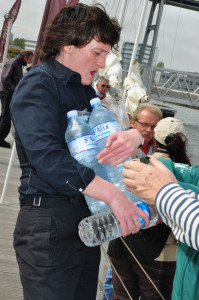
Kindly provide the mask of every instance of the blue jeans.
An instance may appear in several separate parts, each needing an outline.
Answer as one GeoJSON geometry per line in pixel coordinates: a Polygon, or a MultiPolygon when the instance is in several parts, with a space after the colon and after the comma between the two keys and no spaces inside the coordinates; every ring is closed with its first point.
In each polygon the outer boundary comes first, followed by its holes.
{"type": "MultiPolygon", "coordinates": [[[[113,290],[112,275],[112,269],[110,264],[108,271],[107,269],[107,272],[105,277],[104,288],[104,289],[109,300],[112,300],[113,290]]],[[[103,292],[103,296],[102,300],[107,300],[107,299],[104,293],[103,292]]]]}

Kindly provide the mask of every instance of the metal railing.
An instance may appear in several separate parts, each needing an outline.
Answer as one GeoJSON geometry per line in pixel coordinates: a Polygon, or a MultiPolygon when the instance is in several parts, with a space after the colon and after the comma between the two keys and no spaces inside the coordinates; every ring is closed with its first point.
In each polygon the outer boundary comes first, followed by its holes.
{"type": "Polygon", "coordinates": [[[145,66],[141,66],[140,71],[142,75],[143,82],[147,89],[148,93],[150,99],[161,100],[167,102],[183,105],[195,108],[199,108],[199,74],[196,73],[186,72],[175,70],[156,67],[152,67],[150,68],[145,66]]]}

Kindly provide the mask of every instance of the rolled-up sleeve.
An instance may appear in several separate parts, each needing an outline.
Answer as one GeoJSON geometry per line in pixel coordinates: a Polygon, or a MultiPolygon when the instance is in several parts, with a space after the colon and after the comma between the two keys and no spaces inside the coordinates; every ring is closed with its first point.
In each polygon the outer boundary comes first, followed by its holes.
{"type": "Polygon", "coordinates": [[[59,92],[53,78],[44,72],[36,73],[32,73],[25,77],[21,83],[17,86],[10,106],[12,118],[16,131],[16,140],[19,151],[24,151],[24,160],[20,161],[23,170],[23,163],[27,165],[27,160],[31,167],[30,184],[38,186],[41,185],[47,185],[58,193],[62,193],[68,196],[74,195],[82,192],[95,176],[94,171],[80,164],[70,155],[66,145],[63,144],[63,137],[60,133],[60,115],[59,92]]]}

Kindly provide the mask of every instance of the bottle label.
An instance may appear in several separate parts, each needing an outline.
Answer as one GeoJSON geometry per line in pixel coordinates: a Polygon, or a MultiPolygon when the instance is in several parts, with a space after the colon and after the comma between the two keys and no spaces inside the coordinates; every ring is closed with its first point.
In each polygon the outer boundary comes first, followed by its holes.
{"type": "Polygon", "coordinates": [[[98,142],[100,140],[109,136],[113,133],[121,130],[119,123],[117,121],[113,120],[108,122],[102,123],[92,128],[93,131],[95,136],[95,141],[98,142]]]}
{"type": "Polygon", "coordinates": [[[70,152],[73,157],[78,154],[84,151],[86,151],[92,149],[97,149],[97,144],[95,140],[94,135],[87,135],[78,138],[68,143],[68,147],[70,152]]]}

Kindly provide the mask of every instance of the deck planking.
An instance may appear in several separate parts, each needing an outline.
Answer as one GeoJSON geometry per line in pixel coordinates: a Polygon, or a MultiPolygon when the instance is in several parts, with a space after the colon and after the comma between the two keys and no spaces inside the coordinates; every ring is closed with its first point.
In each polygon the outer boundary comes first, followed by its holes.
{"type": "MultiPolygon", "coordinates": [[[[12,167],[8,185],[6,194],[4,200],[3,204],[0,204],[0,300],[23,300],[23,293],[21,284],[19,276],[19,271],[13,247],[13,233],[19,208],[18,194],[18,190],[20,173],[19,162],[16,154],[15,156],[12,167]]],[[[9,161],[11,153],[11,149],[1,148],[0,146],[0,195],[1,195],[7,171],[9,161]]],[[[12,142],[10,134],[8,141],[12,142]]]]}

